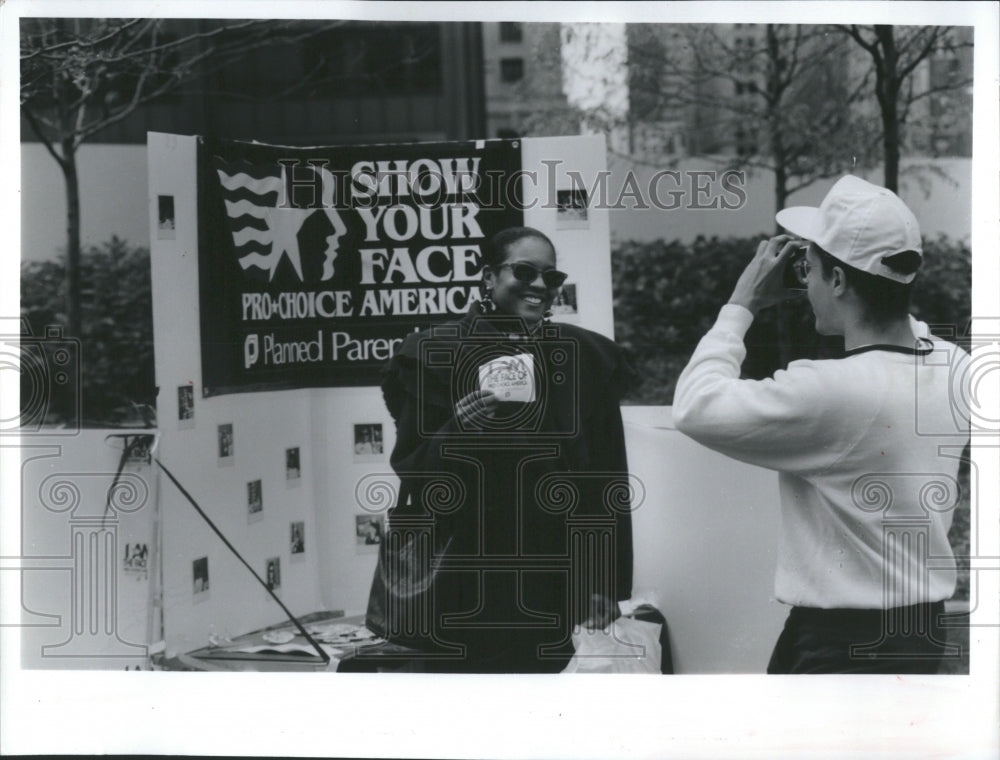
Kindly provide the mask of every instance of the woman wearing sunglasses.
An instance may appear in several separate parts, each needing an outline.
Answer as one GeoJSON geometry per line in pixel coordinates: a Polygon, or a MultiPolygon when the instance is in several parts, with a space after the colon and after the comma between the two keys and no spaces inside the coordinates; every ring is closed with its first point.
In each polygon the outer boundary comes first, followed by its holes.
{"type": "Polygon", "coordinates": [[[574,626],[602,627],[617,615],[617,602],[631,595],[632,543],[624,437],[619,403],[631,375],[621,349],[607,338],[577,326],[548,322],[548,311],[567,276],[557,269],[553,243],[537,229],[522,227],[501,231],[485,246],[481,301],[475,302],[464,318],[410,336],[387,366],[382,387],[386,404],[397,425],[397,440],[390,460],[410,496],[390,513],[390,528],[420,517],[433,523],[434,568],[439,566],[431,586],[430,619],[419,648],[441,655],[425,659],[425,669],[440,672],[560,672],[574,652],[571,637],[574,626]],[[433,493],[454,495],[446,504],[434,504],[433,493]]]}

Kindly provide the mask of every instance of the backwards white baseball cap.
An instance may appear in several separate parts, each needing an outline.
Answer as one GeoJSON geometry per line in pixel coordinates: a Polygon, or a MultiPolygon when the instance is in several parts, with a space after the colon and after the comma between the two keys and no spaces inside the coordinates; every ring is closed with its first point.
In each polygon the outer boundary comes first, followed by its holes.
{"type": "Polygon", "coordinates": [[[776,221],[791,233],[812,242],[840,261],[861,271],[902,283],[910,283],[917,272],[902,273],[884,264],[885,258],[907,251],[912,251],[922,256],[920,230],[916,217],[897,195],[890,191],[849,174],[837,181],[826,195],[819,207],[790,207],[777,212],[776,221]]]}

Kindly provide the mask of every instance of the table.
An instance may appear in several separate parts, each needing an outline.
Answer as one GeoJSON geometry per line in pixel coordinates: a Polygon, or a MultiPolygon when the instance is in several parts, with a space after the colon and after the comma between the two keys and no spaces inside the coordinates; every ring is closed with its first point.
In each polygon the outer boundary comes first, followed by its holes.
{"type": "MultiPolygon", "coordinates": [[[[324,645],[333,659],[329,665],[325,664],[316,651],[289,620],[242,635],[223,645],[211,645],[183,654],[155,659],[154,666],[166,670],[210,671],[297,672],[315,672],[339,670],[344,660],[353,660],[361,651],[385,651],[386,664],[394,656],[398,659],[405,649],[379,639],[357,637],[358,640],[339,642],[335,645],[324,645]],[[287,645],[301,651],[289,652],[276,651],[282,647],[267,641],[263,635],[273,632],[287,632],[295,635],[287,645]],[[260,651],[243,651],[247,649],[257,649],[260,651]]],[[[349,626],[364,629],[365,615],[344,616],[343,611],[319,611],[304,616],[298,619],[307,629],[332,625],[349,626]]],[[[362,658],[367,663],[361,672],[379,672],[372,658],[362,658]]],[[[355,666],[352,672],[359,672],[355,666]]]]}

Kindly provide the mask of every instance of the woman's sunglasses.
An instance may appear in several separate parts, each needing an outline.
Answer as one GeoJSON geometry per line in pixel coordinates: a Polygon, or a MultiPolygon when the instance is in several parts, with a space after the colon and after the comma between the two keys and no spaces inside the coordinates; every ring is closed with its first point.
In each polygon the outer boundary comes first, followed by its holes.
{"type": "Polygon", "coordinates": [[[523,283],[529,284],[534,282],[540,274],[544,284],[548,288],[558,288],[564,283],[568,276],[567,274],[556,269],[540,270],[530,264],[523,262],[505,263],[498,266],[497,269],[501,269],[506,267],[510,268],[515,279],[523,283]]]}

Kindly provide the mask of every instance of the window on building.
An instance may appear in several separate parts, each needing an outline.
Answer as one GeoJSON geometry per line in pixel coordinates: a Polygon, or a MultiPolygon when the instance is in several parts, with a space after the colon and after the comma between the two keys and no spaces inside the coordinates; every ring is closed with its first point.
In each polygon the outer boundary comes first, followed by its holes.
{"type": "Polygon", "coordinates": [[[500,42],[517,43],[522,41],[523,37],[523,25],[519,22],[500,22],[499,26],[500,42]]]}
{"type": "Polygon", "coordinates": [[[524,78],[524,62],[522,58],[505,58],[500,60],[500,67],[501,81],[509,83],[518,82],[524,78]]]}
{"type": "Polygon", "coordinates": [[[930,72],[931,86],[935,88],[948,87],[954,86],[959,80],[961,75],[961,62],[956,56],[935,58],[930,60],[930,72]]]}

